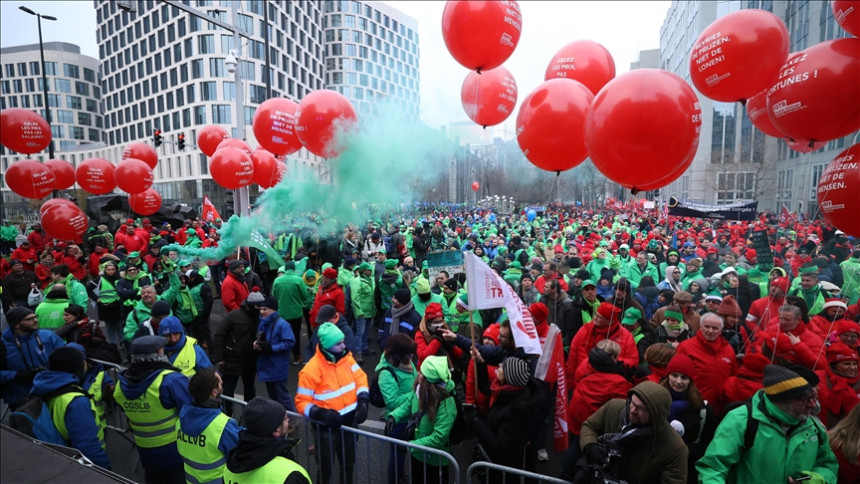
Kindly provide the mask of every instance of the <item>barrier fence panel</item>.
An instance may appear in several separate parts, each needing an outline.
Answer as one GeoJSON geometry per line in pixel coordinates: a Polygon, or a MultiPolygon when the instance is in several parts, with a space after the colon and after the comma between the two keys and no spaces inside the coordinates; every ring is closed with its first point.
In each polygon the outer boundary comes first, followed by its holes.
{"type": "Polygon", "coordinates": [[[472,463],[467,470],[467,478],[468,484],[514,484],[537,483],[560,484],[572,484],[568,481],[528,471],[508,467],[489,462],[481,461],[472,463]]]}

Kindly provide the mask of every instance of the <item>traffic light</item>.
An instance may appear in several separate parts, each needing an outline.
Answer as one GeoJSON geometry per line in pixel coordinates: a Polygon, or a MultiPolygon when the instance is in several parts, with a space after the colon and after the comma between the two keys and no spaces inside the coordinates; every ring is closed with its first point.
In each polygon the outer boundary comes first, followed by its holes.
{"type": "Polygon", "coordinates": [[[181,151],[184,150],[185,146],[185,138],[184,134],[180,133],[177,138],[178,149],[181,151]]]}
{"type": "Polygon", "coordinates": [[[233,214],[236,213],[234,207],[234,194],[233,190],[225,190],[225,208],[226,208],[225,212],[226,218],[233,214]]]}
{"type": "Polygon", "coordinates": [[[154,132],[154,143],[155,147],[157,147],[161,146],[162,142],[162,137],[161,130],[157,128],[154,132]]]}

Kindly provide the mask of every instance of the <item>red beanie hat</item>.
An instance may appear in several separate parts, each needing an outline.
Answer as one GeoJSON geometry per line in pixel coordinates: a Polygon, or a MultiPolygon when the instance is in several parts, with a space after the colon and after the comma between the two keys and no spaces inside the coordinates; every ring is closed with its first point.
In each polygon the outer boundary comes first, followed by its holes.
{"type": "Polygon", "coordinates": [[[836,327],[836,331],[837,335],[842,335],[842,334],[851,332],[860,334],[860,325],[852,321],[843,319],[837,322],[836,327]]]}
{"type": "Polygon", "coordinates": [[[760,353],[754,352],[747,352],[743,358],[743,367],[757,374],[763,374],[765,367],[770,364],[770,359],[760,353]]]}
{"type": "Polygon", "coordinates": [[[338,275],[338,273],[336,269],[330,267],[324,270],[322,276],[332,280],[336,280],[338,275]]]}
{"type": "Polygon", "coordinates": [[[621,314],[621,309],[612,304],[607,302],[602,302],[598,308],[597,313],[601,316],[611,321],[620,319],[617,317],[621,314]]]}
{"type": "Polygon", "coordinates": [[[444,317],[442,310],[441,304],[433,302],[435,303],[431,303],[426,307],[424,316],[426,321],[429,321],[438,318],[444,317]]]}
{"type": "Polygon", "coordinates": [[[494,341],[496,345],[500,345],[500,326],[498,323],[494,323],[486,328],[483,334],[483,338],[488,338],[494,341]]]}
{"type": "Polygon", "coordinates": [[[749,261],[754,260],[757,256],[757,254],[756,249],[752,248],[750,248],[745,251],[745,256],[749,261]]]}
{"type": "Polygon", "coordinates": [[[549,313],[548,307],[542,302],[537,302],[529,306],[529,310],[535,323],[538,324],[546,323],[549,313]]]}
{"type": "Polygon", "coordinates": [[[783,277],[776,277],[771,281],[770,285],[772,286],[776,286],[780,288],[785,292],[787,292],[789,287],[789,282],[787,278],[783,277]]]}
{"type": "Polygon", "coordinates": [[[844,361],[860,361],[860,356],[857,352],[841,342],[835,342],[827,348],[827,359],[830,364],[838,363],[844,361]]]}
{"type": "Polygon", "coordinates": [[[674,373],[679,373],[693,379],[694,373],[692,360],[685,354],[676,354],[671,359],[667,367],[667,374],[674,373]]]}

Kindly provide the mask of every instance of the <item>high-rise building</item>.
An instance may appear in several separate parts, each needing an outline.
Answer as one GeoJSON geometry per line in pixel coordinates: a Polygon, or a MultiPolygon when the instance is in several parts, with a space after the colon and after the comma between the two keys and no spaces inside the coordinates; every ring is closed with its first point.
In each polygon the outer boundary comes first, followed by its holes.
{"type": "MultiPolygon", "coordinates": [[[[752,125],[743,104],[712,101],[697,91],[702,111],[702,126],[699,147],[691,167],[680,178],[665,189],[667,194],[709,203],[723,204],[746,200],[759,200],[759,210],[779,210],[784,205],[791,211],[816,215],[815,188],[819,177],[825,166],[841,151],[850,146],[851,136],[831,141],[822,149],[812,153],[804,154],[791,150],[784,140],[768,137],[752,125]]],[[[835,23],[829,2],[762,0],[720,0],[716,1],[673,1],[661,29],[660,42],[660,68],[676,73],[691,84],[689,58],[693,44],[700,33],[716,19],[744,8],[756,8],[772,12],[785,22],[790,34],[790,52],[797,52],[817,43],[848,35],[835,23]]]]}

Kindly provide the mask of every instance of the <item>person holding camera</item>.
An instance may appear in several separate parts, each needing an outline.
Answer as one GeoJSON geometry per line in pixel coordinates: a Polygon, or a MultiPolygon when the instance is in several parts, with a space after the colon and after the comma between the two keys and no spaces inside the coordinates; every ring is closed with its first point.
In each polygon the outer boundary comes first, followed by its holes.
{"type": "Polygon", "coordinates": [[[670,391],[655,382],[645,381],[632,388],[625,399],[612,399],[585,421],[581,429],[580,444],[586,462],[580,461],[580,473],[589,476],[601,476],[605,479],[623,480],[630,484],[654,482],[683,484],[687,482],[687,463],[688,449],[682,438],[672,427],[667,419],[672,401],[670,391]]]}
{"type": "Polygon", "coordinates": [[[2,341],[6,348],[4,364],[0,373],[0,383],[2,383],[2,399],[14,410],[19,402],[30,392],[36,375],[48,367],[49,355],[55,350],[65,345],[65,341],[52,331],[40,329],[38,318],[32,310],[22,306],[13,307],[7,314],[6,318],[9,325],[2,334],[2,341]]]}
{"type": "Polygon", "coordinates": [[[253,349],[258,354],[257,363],[257,374],[260,381],[265,383],[270,398],[281,403],[287,410],[296,411],[295,405],[287,385],[287,380],[289,375],[290,353],[295,343],[295,337],[289,324],[279,316],[277,299],[269,295],[259,306],[259,313],[260,317],[253,349]]]}

